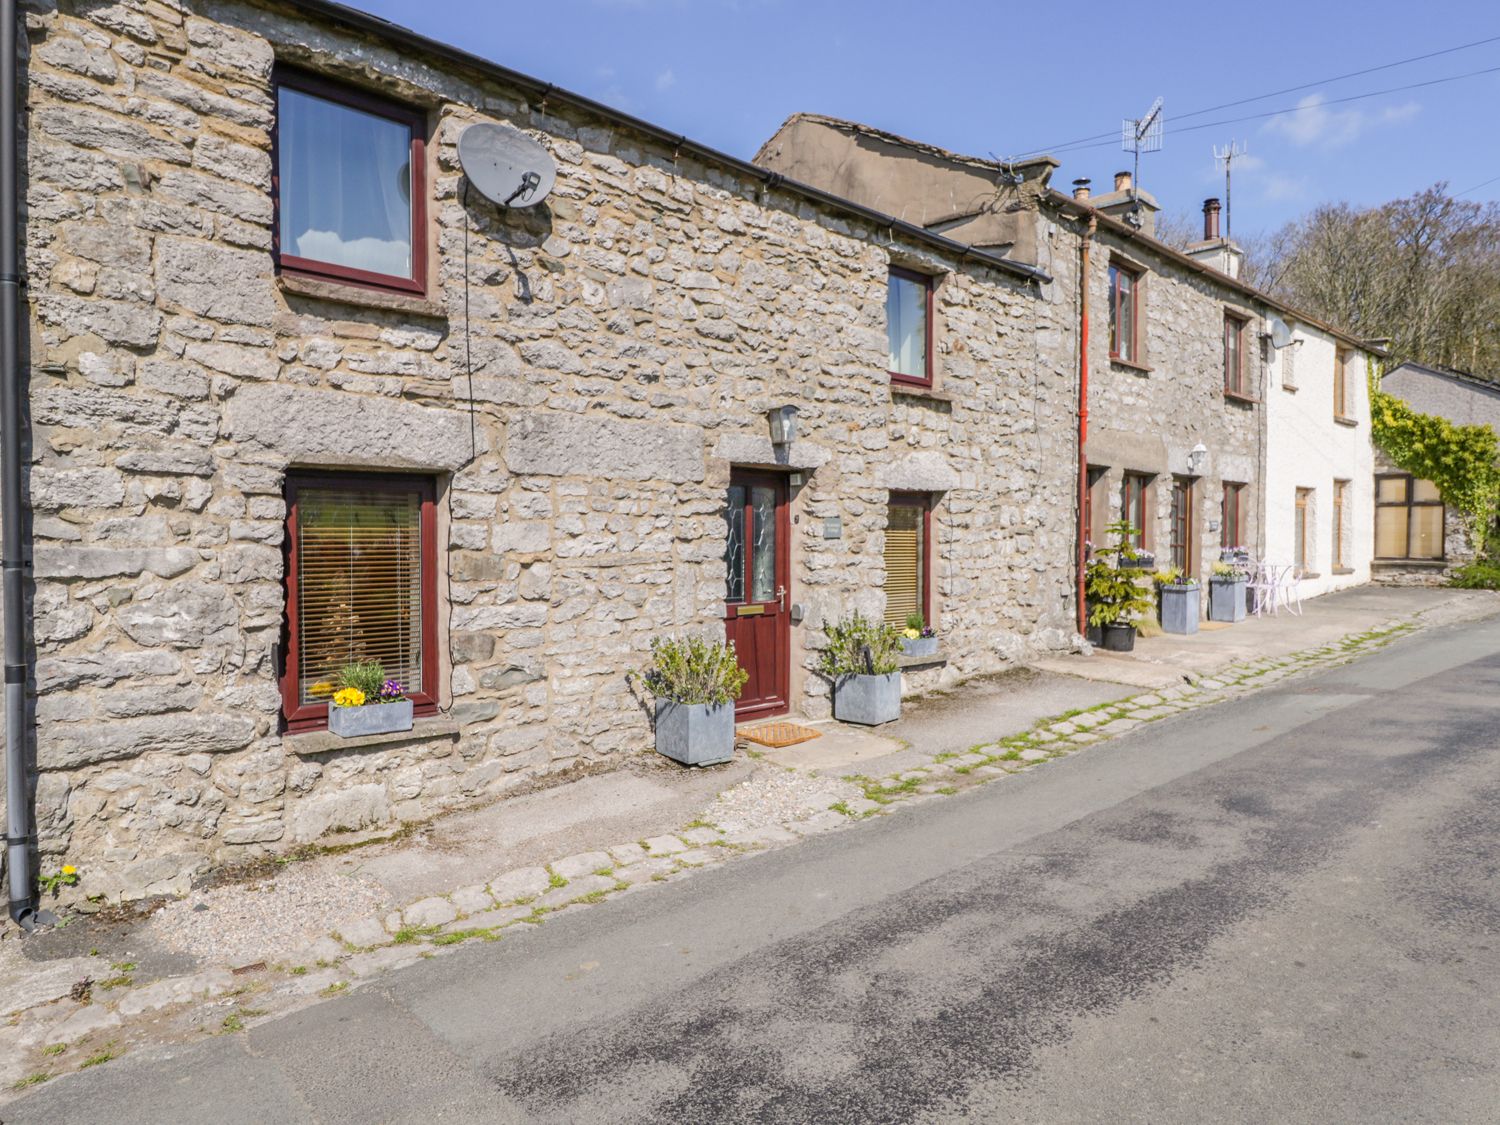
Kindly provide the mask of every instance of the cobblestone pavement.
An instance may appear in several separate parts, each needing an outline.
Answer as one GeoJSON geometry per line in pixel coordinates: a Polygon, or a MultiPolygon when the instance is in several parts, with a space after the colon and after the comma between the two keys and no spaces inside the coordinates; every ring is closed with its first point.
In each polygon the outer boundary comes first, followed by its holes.
{"type": "Polygon", "coordinates": [[[1247,661],[1207,677],[1052,716],[1021,732],[959,752],[917,756],[918,764],[886,777],[815,778],[771,765],[721,795],[699,818],[677,830],[510,870],[491,872],[473,883],[385,910],[343,918],[290,956],[260,960],[249,947],[213,968],[146,981],[136,964],[81,957],[36,970],[5,997],[0,1041],[0,1098],[11,1098],[54,1078],[137,1050],[217,1034],[231,1034],[360,987],[387,971],[476,942],[497,942],[518,927],[536,927],[616,895],[634,894],[734,860],[742,854],[789,846],[802,837],[827,832],[1033,769],[1065,756],[1107,747],[1111,739],[1135,729],[1251,693],[1300,675],[1356,660],[1430,624],[1421,618],[1395,621],[1290,655],[1247,661]]]}

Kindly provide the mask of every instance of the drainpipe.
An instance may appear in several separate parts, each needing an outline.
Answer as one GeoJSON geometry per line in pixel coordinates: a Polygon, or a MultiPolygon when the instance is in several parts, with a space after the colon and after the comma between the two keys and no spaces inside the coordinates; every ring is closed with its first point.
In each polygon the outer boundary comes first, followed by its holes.
{"type": "Polygon", "coordinates": [[[15,0],[0,0],[0,568],[0,610],[3,614],[4,719],[7,804],[6,835],[10,915],[25,930],[36,925],[31,864],[29,790],[26,767],[25,693],[27,677],[23,623],[23,527],[21,497],[21,384],[19,336],[20,260],[18,249],[17,106],[17,10],[15,0]]]}
{"type": "Polygon", "coordinates": [[[1078,532],[1076,570],[1077,628],[1081,636],[1087,631],[1087,616],[1085,596],[1085,575],[1087,564],[1086,543],[1090,529],[1086,525],[1085,514],[1087,510],[1088,472],[1086,448],[1088,417],[1091,260],[1091,244],[1097,229],[1096,217],[1090,213],[1080,249],[1079,407],[1078,414],[1078,532]]]}

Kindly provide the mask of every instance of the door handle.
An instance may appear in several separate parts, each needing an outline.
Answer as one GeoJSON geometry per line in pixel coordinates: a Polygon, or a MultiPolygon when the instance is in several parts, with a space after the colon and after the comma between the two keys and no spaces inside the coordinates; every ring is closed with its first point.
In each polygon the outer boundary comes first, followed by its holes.
{"type": "Polygon", "coordinates": [[[776,596],[778,603],[779,611],[785,611],[785,600],[787,592],[785,586],[778,586],[776,590],[776,596]]]}

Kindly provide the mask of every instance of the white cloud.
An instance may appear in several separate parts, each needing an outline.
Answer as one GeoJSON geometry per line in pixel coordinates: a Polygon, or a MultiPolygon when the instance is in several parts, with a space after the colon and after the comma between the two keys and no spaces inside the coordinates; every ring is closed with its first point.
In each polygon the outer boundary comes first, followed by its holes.
{"type": "Polygon", "coordinates": [[[1292,202],[1304,199],[1309,195],[1308,180],[1304,177],[1273,173],[1263,178],[1261,184],[1262,196],[1266,201],[1292,202]]]}
{"type": "Polygon", "coordinates": [[[672,69],[668,68],[657,75],[655,79],[655,87],[658,92],[664,92],[671,88],[676,82],[675,74],[672,69]]]}
{"type": "Polygon", "coordinates": [[[1421,110],[1417,102],[1408,102],[1371,112],[1360,108],[1330,109],[1323,94],[1311,94],[1301,99],[1296,109],[1272,117],[1262,128],[1263,132],[1282,136],[1296,145],[1305,147],[1316,144],[1332,147],[1348,144],[1372,127],[1402,124],[1413,120],[1421,110]]]}

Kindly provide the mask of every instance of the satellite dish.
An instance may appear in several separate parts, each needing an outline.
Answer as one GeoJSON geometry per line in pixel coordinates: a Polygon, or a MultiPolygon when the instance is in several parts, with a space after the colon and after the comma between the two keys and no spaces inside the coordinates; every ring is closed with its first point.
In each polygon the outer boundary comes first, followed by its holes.
{"type": "Polygon", "coordinates": [[[1270,317],[1271,341],[1274,348],[1279,349],[1286,347],[1293,342],[1292,330],[1285,321],[1278,317],[1270,317]]]}
{"type": "Polygon", "coordinates": [[[458,139],[458,155],[463,172],[473,187],[493,203],[508,207],[529,207],[541,202],[552,191],[556,177],[556,166],[551,156],[540,143],[515,129],[490,123],[468,125],[458,139]]]}

